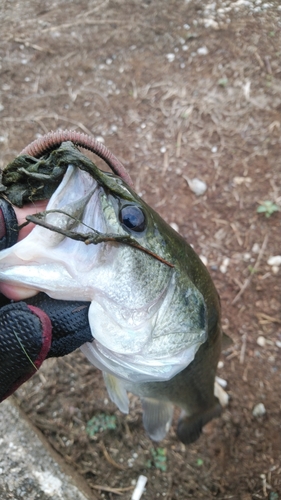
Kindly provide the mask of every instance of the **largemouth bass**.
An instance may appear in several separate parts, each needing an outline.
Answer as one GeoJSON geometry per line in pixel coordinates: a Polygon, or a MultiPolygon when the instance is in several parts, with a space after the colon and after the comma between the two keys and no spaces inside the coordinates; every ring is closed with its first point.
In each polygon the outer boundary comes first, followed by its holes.
{"type": "MultiPolygon", "coordinates": [[[[215,373],[221,349],[220,300],[208,271],[190,245],[161,218],[152,208],[148,206],[120,176],[101,171],[70,142],[63,142],[61,146],[38,160],[31,157],[18,157],[17,166],[21,160],[39,177],[37,165],[51,168],[54,192],[48,204],[46,212],[29,218],[36,226],[26,238],[0,254],[0,281],[26,287],[26,296],[42,291],[56,299],[90,301],[89,320],[93,341],[82,346],[82,351],[93,364],[103,371],[105,383],[110,397],[122,412],[129,413],[128,391],[138,395],[142,402],[144,427],[151,438],[157,441],[163,439],[171,424],[175,404],[183,410],[176,430],[179,438],[183,443],[190,443],[199,437],[203,425],[220,413],[221,406],[214,394],[215,373]]],[[[33,176],[28,172],[28,180],[33,176]]]]}

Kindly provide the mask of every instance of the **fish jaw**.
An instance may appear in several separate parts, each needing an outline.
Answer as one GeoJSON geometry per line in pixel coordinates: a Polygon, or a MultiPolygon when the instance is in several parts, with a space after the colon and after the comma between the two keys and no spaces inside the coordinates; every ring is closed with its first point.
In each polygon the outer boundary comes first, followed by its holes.
{"type": "Polygon", "coordinates": [[[135,383],[164,382],[172,378],[183,370],[193,359],[198,348],[196,345],[191,347],[187,350],[172,357],[148,359],[140,355],[134,357],[130,352],[127,356],[123,355],[117,355],[116,353],[105,348],[94,339],[93,342],[84,344],[80,348],[90,362],[103,371],[113,375],[125,383],[128,382],[130,387],[135,383]]]}
{"type": "MultiPolygon", "coordinates": [[[[36,226],[26,238],[12,247],[1,252],[0,259],[0,279],[2,283],[15,286],[15,292],[20,289],[20,298],[24,298],[41,290],[56,299],[73,300],[75,293],[81,292],[80,273],[84,277],[97,264],[100,253],[103,249],[103,243],[99,246],[90,245],[86,246],[82,241],[74,241],[44,227],[36,226]]],[[[90,228],[79,222],[82,217],[90,222],[99,231],[104,231],[104,223],[98,200],[97,182],[88,174],[70,165],[60,185],[51,198],[47,206],[48,213],[45,218],[48,224],[52,224],[62,229],[70,229],[76,226],[76,231],[88,232],[90,228]]],[[[91,300],[90,292],[86,289],[79,300],[91,300]]]]}

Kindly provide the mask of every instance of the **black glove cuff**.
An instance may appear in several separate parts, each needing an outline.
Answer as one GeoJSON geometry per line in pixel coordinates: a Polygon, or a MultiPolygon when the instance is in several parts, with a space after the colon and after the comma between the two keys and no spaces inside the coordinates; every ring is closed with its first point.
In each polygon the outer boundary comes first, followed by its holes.
{"type": "Polygon", "coordinates": [[[16,215],[12,205],[7,201],[3,198],[0,197],[0,251],[10,247],[16,243],[18,239],[18,235],[19,231],[18,227],[18,223],[16,215]]]}

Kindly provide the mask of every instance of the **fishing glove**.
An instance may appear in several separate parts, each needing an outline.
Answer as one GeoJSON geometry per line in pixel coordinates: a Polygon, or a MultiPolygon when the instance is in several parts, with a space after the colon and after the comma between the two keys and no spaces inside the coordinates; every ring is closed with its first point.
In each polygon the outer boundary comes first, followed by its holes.
{"type": "MultiPolygon", "coordinates": [[[[0,293],[0,402],[10,395],[36,372],[46,358],[63,356],[73,351],[86,342],[91,342],[93,338],[89,327],[88,316],[89,302],[59,301],[52,299],[43,293],[39,294],[25,301],[13,302],[0,293]]],[[[17,219],[12,206],[0,197],[0,251],[16,243],[18,235],[17,219]]]]}

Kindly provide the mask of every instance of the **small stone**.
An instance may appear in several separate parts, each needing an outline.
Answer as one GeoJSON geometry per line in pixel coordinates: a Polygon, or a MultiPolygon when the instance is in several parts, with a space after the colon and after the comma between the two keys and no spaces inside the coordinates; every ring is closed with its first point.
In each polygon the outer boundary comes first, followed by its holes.
{"type": "Polygon", "coordinates": [[[230,260],[227,256],[226,258],[224,258],[222,263],[219,269],[220,269],[220,271],[224,274],[226,273],[228,265],[229,265],[230,260]]]}
{"type": "Polygon", "coordinates": [[[279,348],[281,348],[281,341],[276,341],[276,346],[279,348]]]}
{"type": "Polygon", "coordinates": [[[252,248],[252,252],[256,254],[258,254],[260,250],[260,245],[257,243],[255,243],[252,248]]]}
{"type": "Polygon", "coordinates": [[[207,47],[201,47],[197,49],[197,54],[200,55],[206,55],[208,54],[208,50],[207,47]]]}
{"type": "Polygon", "coordinates": [[[221,378],[221,377],[216,376],[215,379],[216,381],[221,387],[226,388],[227,386],[227,382],[226,380],[221,378]]]}
{"type": "Polygon", "coordinates": [[[193,192],[197,195],[195,196],[200,196],[204,194],[206,192],[207,188],[207,184],[203,181],[197,178],[191,179],[186,178],[186,179],[191,190],[193,192]]]}
{"type": "Polygon", "coordinates": [[[168,53],[167,55],[166,53],[166,58],[167,58],[169,62],[173,62],[175,59],[175,54],[173,53],[168,53]]]}
{"type": "Polygon", "coordinates": [[[223,388],[218,384],[217,380],[215,381],[214,390],[214,395],[218,398],[220,403],[222,407],[226,407],[228,404],[229,400],[229,396],[223,388]]]}
{"type": "Polygon", "coordinates": [[[222,369],[224,366],[224,362],[223,361],[219,361],[218,364],[218,369],[222,369]]]}
{"type": "Polygon", "coordinates": [[[275,255],[277,256],[272,256],[268,258],[267,264],[271,266],[280,266],[281,264],[281,255],[275,255]]]}
{"type": "Polygon", "coordinates": [[[261,336],[260,335],[257,339],[257,344],[261,347],[265,347],[266,343],[266,341],[265,337],[261,336]]]}
{"type": "Polygon", "coordinates": [[[104,143],[105,142],[103,137],[101,136],[97,136],[96,139],[98,142],[104,143]]]}
{"type": "Polygon", "coordinates": [[[265,407],[263,403],[258,403],[253,409],[252,413],[254,417],[260,417],[264,415],[265,415],[266,411],[265,407]]]}
{"type": "Polygon", "coordinates": [[[166,147],[164,146],[163,146],[160,148],[160,152],[163,153],[167,152],[166,151],[166,147]]]}
{"type": "Polygon", "coordinates": [[[250,177],[246,177],[236,176],[233,180],[234,184],[238,186],[244,184],[244,183],[248,184],[252,182],[252,179],[250,177]]]}
{"type": "Polygon", "coordinates": [[[211,149],[212,154],[213,153],[216,153],[218,149],[217,146],[213,146],[211,149]]]}

